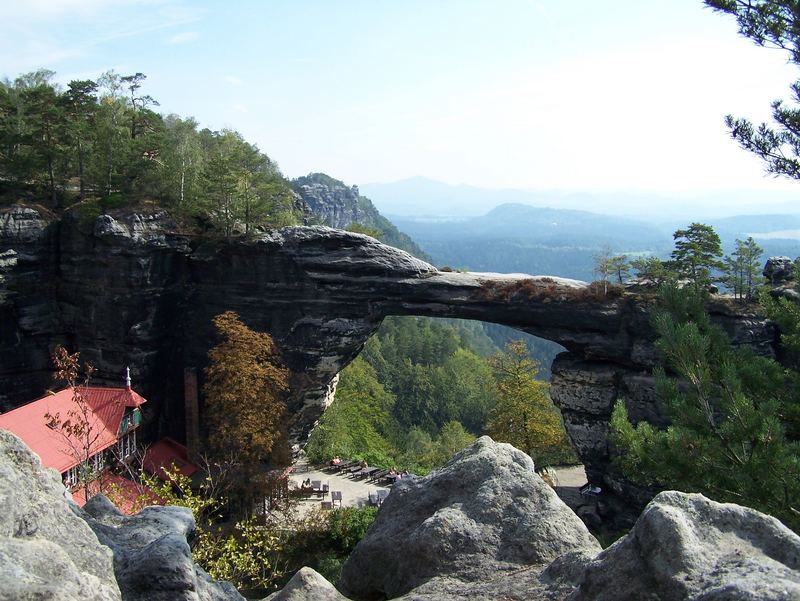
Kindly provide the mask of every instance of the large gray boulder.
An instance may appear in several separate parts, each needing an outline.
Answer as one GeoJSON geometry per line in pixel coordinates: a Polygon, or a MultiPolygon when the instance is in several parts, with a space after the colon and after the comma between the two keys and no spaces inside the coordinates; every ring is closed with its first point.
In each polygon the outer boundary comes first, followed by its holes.
{"type": "Polygon", "coordinates": [[[267,597],[264,601],[348,601],[334,586],[321,575],[313,569],[308,567],[303,567],[290,579],[283,589],[267,597]]]}
{"type": "Polygon", "coordinates": [[[85,518],[101,542],[113,551],[116,578],[125,601],[245,601],[230,583],[215,581],[193,561],[188,541],[193,536],[195,529],[195,521],[191,511],[184,507],[147,507],[134,516],[125,516],[103,495],[96,495],[84,506],[85,518]]]}
{"type": "Polygon", "coordinates": [[[579,586],[568,601],[677,601],[681,600],[726,601],[738,600],[759,601],[800,600],[800,538],[776,519],[745,507],[714,502],[701,495],[670,491],[661,493],[648,505],[629,534],[596,557],[586,569],[579,586]]]}
{"type": "Polygon", "coordinates": [[[447,465],[424,478],[400,480],[384,503],[375,522],[344,565],[339,587],[345,595],[364,599],[400,596],[434,578],[448,578],[463,582],[483,582],[497,579],[504,573],[531,566],[544,567],[563,554],[572,552],[597,553],[601,548],[581,521],[534,471],[534,464],[529,456],[511,446],[483,437],[456,455],[447,465]]]}
{"type": "Polygon", "coordinates": [[[71,601],[109,601],[122,599],[114,575],[111,549],[100,544],[95,534],[76,512],[77,508],[66,496],[58,472],[43,468],[39,460],[22,441],[8,431],[0,429],[0,548],[0,601],[25,599],[71,601]]]}
{"type": "Polygon", "coordinates": [[[794,278],[794,262],[789,256],[772,256],[767,259],[763,272],[764,276],[770,284],[779,284],[794,278]]]}
{"type": "Polygon", "coordinates": [[[396,601],[483,601],[489,599],[500,599],[504,601],[562,601],[574,591],[585,567],[594,555],[594,551],[585,550],[566,554],[559,557],[544,570],[539,566],[532,566],[509,572],[503,572],[494,578],[479,582],[469,582],[450,577],[435,577],[400,598],[396,601]]]}

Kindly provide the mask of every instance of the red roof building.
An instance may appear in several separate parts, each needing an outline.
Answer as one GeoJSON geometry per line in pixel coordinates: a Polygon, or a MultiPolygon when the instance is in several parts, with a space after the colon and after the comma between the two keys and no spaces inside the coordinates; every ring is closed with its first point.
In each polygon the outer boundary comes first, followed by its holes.
{"type": "Polygon", "coordinates": [[[169,437],[165,437],[146,449],[142,462],[144,470],[165,482],[167,478],[165,470],[174,465],[183,476],[190,477],[201,469],[189,460],[186,447],[169,437]]]}
{"type": "Polygon", "coordinates": [[[94,470],[100,472],[105,466],[105,451],[113,446],[116,458],[122,460],[132,455],[136,447],[136,430],[142,419],[140,406],[147,401],[128,386],[124,388],[86,387],[78,390],[86,401],[84,410],[74,399],[74,389],[67,388],[39,399],[0,415],[0,428],[11,431],[24,441],[40,458],[43,465],[58,470],[62,475],[66,484],[75,484],[78,480],[78,468],[88,456],[94,470]],[[79,437],[73,436],[63,428],[66,423],[79,423],[90,435],[79,437]]]}

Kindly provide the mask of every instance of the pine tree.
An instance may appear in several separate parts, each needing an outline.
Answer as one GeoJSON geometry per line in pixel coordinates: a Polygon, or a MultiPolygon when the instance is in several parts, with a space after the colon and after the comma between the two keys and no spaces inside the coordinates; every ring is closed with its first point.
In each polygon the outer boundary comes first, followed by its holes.
{"type": "Polygon", "coordinates": [[[733,291],[736,298],[743,302],[750,302],[754,299],[756,287],[762,283],[760,258],[763,254],[763,250],[750,236],[744,241],[737,239],[735,243],[736,247],[732,256],[726,256],[724,260],[725,267],[723,281],[733,291]]]}
{"type": "MultiPolygon", "coordinates": [[[[743,148],[759,156],[764,162],[768,173],[785,176],[794,179],[800,179],[800,131],[798,127],[800,120],[800,79],[791,85],[791,106],[781,100],[773,101],[771,106],[774,125],[763,124],[755,125],[747,119],[727,115],[726,122],[732,136],[743,148]]],[[[735,17],[739,26],[739,33],[749,38],[759,46],[782,49],[788,52],[790,62],[800,66],[800,9],[796,0],[705,0],[706,4],[715,10],[735,17]]]]}
{"type": "Polygon", "coordinates": [[[708,288],[714,279],[712,275],[713,271],[723,269],[724,265],[720,259],[722,252],[720,239],[711,226],[693,222],[688,228],[677,230],[673,235],[675,242],[675,248],[671,253],[672,260],[670,265],[679,276],[688,279],[696,290],[704,290],[708,288]]]}
{"type": "Polygon", "coordinates": [[[662,309],[655,314],[653,321],[658,337],[657,345],[665,357],[665,365],[671,376],[662,367],[656,370],[658,397],[669,410],[671,426],[660,430],[646,422],[631,425],[624,403],[618,402],[612,414],[611,440],[622,452],[616,460],[626,475],[636,481],[691,492],[700,492],[717,500],[747,505],[776,516],[797,530],[800,524],[800,445],[786,434],[797,426],[788,422],[787,417],[797,414],[797,374],[766,358],[754,356],[751,351],[733,348],[722,328],[712,324],[704,306],[703,291],[666,285],[661,293],[662,309]]]}

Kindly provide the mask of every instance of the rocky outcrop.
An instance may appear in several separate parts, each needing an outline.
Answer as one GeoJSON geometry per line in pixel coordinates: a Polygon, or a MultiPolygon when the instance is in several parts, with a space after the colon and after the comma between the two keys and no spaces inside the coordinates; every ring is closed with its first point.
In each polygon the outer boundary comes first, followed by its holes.
{"type": "MultiPolygon", "coordinates": [[[[178,234],[165,212],[148,215],[125,213],[90,218],[74,212],[58,221],[33,217],[32,210],[19,207],[4,211],[6,227],[0,231],[0,262],[3,279],[0,299],[0,403],[8,408],[39,396],[51,385],[49,354],[57,343],[66,343],[96,367],[96,383],[120,382],[126,366],[130,364],[135,385],[149,401],[147,411],[160,433],[183,438],[183,367],[203,367],[215,337],[210,320],[221,311],[236,310],[248,325],[273,335],[294,375],[289,403],[293,440],[302,441],[329,402],[333,378],[355,357],[386,315],[421,315],[473,319],[504,324],[559,343],[568,350],[553,363],[552,397],[561,408],[567,430],[585,465],[590,481],[606,489],[627,490],[627,485],[610,471],[607,431],[613,401],[623,399],[633,419],[664,420],[655,398],[651,372],[658,359],[649,322],[648,297],[630,294],[608,299],[592,295],[584,282],[542,276],[445,272],[370,237],[319,226],[284,228],[247,243],[199,242],[178,234]]],[[[712,316],[738,341],[770,354],[777,332],[761,318],[720,301],[711,306],[712,316]]]]}
{"type": "Polygon", "coordinates": [[[737,505],[717,503],[697,494],[662,492],[648,505],[630,533],[602,552],[583,525],[534,473],[529,458],[517,450],[483,437],[430,476],[397,486],[380,509],[376,521],[345,564],[339,588],[356,599],[400,598],[404,601],[476,601],[486,599],[541,601],[575,601],[800,600],[800,537],[773,518],[737,505]]]}
{"type": "Polygon", "coordinates": [[[147,507],[134,516],[125,516],[103,495],[96,495],[85,504],[83,516],[101,543],[112,550],[114,558],[114,570],[124,601],[245,601],[230,583],[213,581],[193,560],[188,542],[194,535],[195,523],[191,510],[184,507],[147,507]]]}
{"type": "Polygon", "coordinates": [[[568,601],[660,601],[745,599],[755,601],[800,600],[800,538],[774,518],[737,505],[716,503],[698,494],[662,492],[649,504],[629,534],[595,558],[585,570],[578,588],[568,601]]]}
{"type": "Polygon", "coordinates": [[[77,515],[74,505],[67,498],[59,476],[55,471],[42,468],[38,459],[23,442],[7,431],[0,429],[0,553],[0,600],[34,599],[111,601],[121,599],[120,592],[113,575],[112,551],[100,544],[90,527],[77,515]]]}
{"type": "Polygon", "coordinates": [[[150,507],[131,517],[124,516],[102,495],[92,498],[83,511],[73,503],[55,470],[43,468],[39,460],[23,442],[7,431],[0,429],[0,533],[0,600],[49,599],[62,601],[109,600],[136,601],[244,601],[229,583],[215,582],[193,562],[187,539],[194,533],[194,520],[190,510],[176,507],[150,507]]]}
{"type": "Polygon", "coordinates": [[[390,245],[407,251],[418,257],[427,257],[421,248],[407,235],[399,231],[394,224],[384,217],[375,207],[370,199],[360,195],[358,186],[347,186],[341,181],[321,173],[314,173],[301,177],[292,181],[292,185],[301,202],[307,209],[307,222],[319,223],[335,228],[346,229],[354,225],[365,226],[376,231],[380,240],[390,245]]]}
{"type": "Polygon", "coordinates": [[[794,262],[789,256],[771,256],[766,262],[763,271],[763,275],[771,285],[778,285],[795,278],[794,269],[794,262]]]}
{"type": "Polygon", "coordinates": [[[503,574],[537,565],[540,571],[564,553],[597,553],[601,548],[577,516],[559,500],[554,491],[536,474],[530,457],[513,447],[483,437],[458,454],[443,468],[424,478],[399,481],[384,503],[376,520],[343,567],[340,587],[345,594],[358,598],[372,599],[397,597],[434,578],[445,578],[474,583],[496,580],[503,574]]]}
{"type": "Polygon", "coordinates": [[[311,568],[303,567],[293,576],[283,589],[267,597],[264,601],[347,601],[346,597],[337,591],[335,587],[316,571],[311,568]]]}

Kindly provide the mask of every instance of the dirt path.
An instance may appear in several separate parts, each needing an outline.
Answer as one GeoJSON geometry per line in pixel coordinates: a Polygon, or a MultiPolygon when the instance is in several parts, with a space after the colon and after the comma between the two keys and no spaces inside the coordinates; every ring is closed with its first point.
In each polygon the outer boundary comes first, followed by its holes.
{"type": "Polygon", "coordinates": [[[585,471],[583,465],[577,466],[563,466],[554,468],[558,477],[558,481],[557,485],[561,487],[580,487],[587,483],[585,471]]]}

